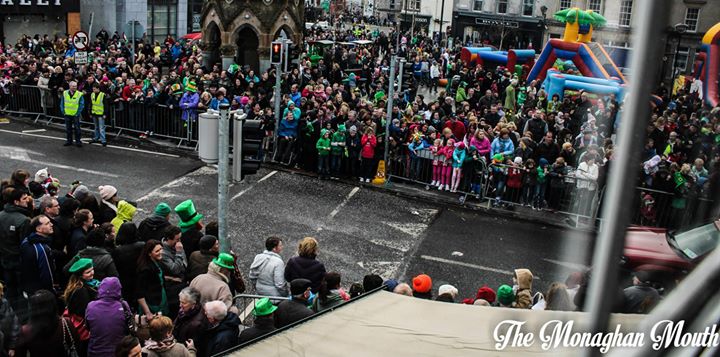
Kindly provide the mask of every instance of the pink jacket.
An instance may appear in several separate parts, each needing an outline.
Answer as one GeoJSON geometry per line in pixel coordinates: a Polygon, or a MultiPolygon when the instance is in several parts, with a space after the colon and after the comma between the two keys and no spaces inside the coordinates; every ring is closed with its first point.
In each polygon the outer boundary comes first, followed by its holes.
{"type": "Polygon", "coordinates": [[[470,145],[475,147],[477,150],[479,155],[484,156],[488,156],[491,150],[491,144],[488,138],[484,136],[484,140],[480,141],[474,135],[470,141],[470,145]]]}

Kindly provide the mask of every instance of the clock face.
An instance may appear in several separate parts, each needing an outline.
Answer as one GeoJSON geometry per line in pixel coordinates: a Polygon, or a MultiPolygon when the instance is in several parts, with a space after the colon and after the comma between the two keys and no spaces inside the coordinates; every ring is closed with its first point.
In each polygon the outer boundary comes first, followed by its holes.
{"type": "Polygon", "coordinates": [[[263,0],[263,1],[266,5],[270,5],[271,4],[273,0],[263,0]]]}

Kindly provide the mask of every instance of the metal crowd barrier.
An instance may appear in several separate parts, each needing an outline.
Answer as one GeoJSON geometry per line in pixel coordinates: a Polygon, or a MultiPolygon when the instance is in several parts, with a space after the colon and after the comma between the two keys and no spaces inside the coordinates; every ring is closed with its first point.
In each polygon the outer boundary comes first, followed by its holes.
{"type": "Polygon", "coordinates": [[[270,298],[275,305],[285,300],[290,300],[290,298],[288,297],[266,296],[249,294],[238,294],[233,297],[233,305],[237,307],[238,311],[238,315],[240,320],[243,325],[248,326],[252,326],[254,320],[252,312],[254,308],[256,301],[263,298],[270,298]]]}
{"type": "MultiPolygon", "coordinates": [[[[111,103],[107,111],[106,124],[108,132],[118,136],[124,133],[139,135],[148,132],[152,132],[154,137],[178,141],[177,146],[196,147],[197,139],[197,120],[185,122],[181,118],[182,111],[178,108],[171,108],[165,105],[159,105],[148,106],[143,103],[137,103],[120,101],[111,103]]],[[[8,94],[1,96],[0,108],[5,112],[22,116],[32,116],[36,123],[43,119],[46,125],[57,124],[64,124],[64,118],[60,110],[60,97],[52,94],[52,91],[35,86],[21,85],[10,85],[8,94]]],[[[86,102],[85,110],[81,116],[81,122],[86,130],[92,130],[92,120],[89,115],[91,104],[86,102]]]]}

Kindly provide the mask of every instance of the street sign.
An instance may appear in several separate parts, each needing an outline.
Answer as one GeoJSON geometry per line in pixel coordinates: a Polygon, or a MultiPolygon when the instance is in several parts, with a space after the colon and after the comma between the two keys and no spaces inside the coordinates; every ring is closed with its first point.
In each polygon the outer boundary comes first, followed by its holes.
{"type": "Polygon", "coordinates": [[[72,40],[74,46],[78,51],[82,51],[86,50],[89,44],[89,39],[87,34],[83,31],[78,31],[73,35],[72,40]]]}
{"type": "Polygon", "coordinates": [[[75,57],[74,58],[75,64],[86,64],[88,63],[88,59],[87,52],[83,51],[79,51],[75,53],[75,57]]]}

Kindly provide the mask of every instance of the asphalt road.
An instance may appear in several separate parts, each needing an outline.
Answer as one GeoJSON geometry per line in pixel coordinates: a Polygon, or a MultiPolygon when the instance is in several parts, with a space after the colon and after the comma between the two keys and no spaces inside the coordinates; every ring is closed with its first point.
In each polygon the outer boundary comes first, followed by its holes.
{"type": "MultiPolygon", "coordinates": [[[[433,278],[435,289],[445,282],[459,287],[461,297],[470,297],[484,283],[496,289],[502,283],[512,284],[512,271],[517,268],[530,268],[536,276],[534,288],[543,292],[552,281],[564,281],[568,273],[583,268],[590,258],[591,239],[582,233],[520,221],[512,221],[472,211],[452,209],[419,200],[400,198],[363,185],[354,185],[279,171],[262,170],[257,175],[230,187],[229,236],[233,250],[241,256],[241,268],[247,272],[254,255],[262,251],[266,236],[277,235],[284,239],[286,247],[282,254],[286,260],[295,254],[298,241],[305,236],[315,236],[320,244],[319,260],[324,262],[328,270],[341,272],[346,287],[371,272],[406,282],[419,273],[427,273],[433,278]]],[[[114,184],[122,197],[138,201],[139,212],[136,223],[149,214],[157,203],[166,202],[173,206],[188,198],[192,198],[205,223],[217,219],[217,171],[195,159],[169,156],[156,152],[148,152],[125,146],[110,146],[86,145],[82,148],[63,147],[63,133],[51,130],[40,132],[21,132],[38,128],[14,122],[0,125],[0,177],[6,178],[16,168],[25,168],[33,172],[45,166],[66,185],[79,178],[92,189],[102,184],[114,184]]]]}

